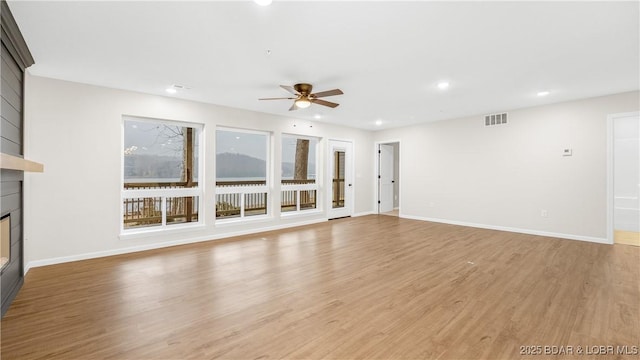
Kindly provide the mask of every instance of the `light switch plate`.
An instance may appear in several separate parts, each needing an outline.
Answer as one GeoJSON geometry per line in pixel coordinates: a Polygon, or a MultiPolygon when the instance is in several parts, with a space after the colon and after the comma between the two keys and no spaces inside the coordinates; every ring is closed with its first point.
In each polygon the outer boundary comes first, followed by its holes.
{"type": "Polygon", "coordinates": [[[572,156],[572,149],[570,148],[567,148],[563,149],[563,156],[572,156]]]}

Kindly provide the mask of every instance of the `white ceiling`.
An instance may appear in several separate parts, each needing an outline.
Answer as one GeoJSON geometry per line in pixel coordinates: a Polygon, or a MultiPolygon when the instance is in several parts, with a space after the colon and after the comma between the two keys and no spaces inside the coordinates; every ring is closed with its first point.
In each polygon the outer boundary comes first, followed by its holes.
{"type": "Polygon", "coordinates": [[[9,1],[10,7],[36,61],[30,70],[34,75],[168,96],[164,89],[173,84],[181,84],[191,88],[170,96],[239,108],[306,119],[321,115],[323,121],[367,129],[377,129],[489,113],[639,89],[639,2],[363,2],[286,2],[275,0],[271,6],[261,7],[250,1],[216,2],[116,2],[49,2],[9,1]],[[291,85],[298,82],[311,82],[316,92],[340,87],[346,94],[325,99],[342,104],[334,109],[313,105],[307,109],[289,112],[290,101],[256,101],[261,97],[288,96],[278,85],[291,85]],[[444,91],[437,89],[437,82],[450,81],[450,88],[444,91]],[[547,97],[536,97],[537,91],[551,91],[547,97]],[[383,126],[374,125],[379,118],[383,126]]]}

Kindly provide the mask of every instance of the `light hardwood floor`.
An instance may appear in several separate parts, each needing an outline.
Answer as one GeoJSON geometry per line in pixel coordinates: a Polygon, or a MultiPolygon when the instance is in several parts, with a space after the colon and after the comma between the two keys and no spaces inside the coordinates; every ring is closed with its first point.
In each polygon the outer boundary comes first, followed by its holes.
{"type": "Polygon", "coordinates": [[[380,215],[395,216],[399,216],[399,209],[395,209],[393,210],[388,212],[380,213],[380,215]]]}
{"type": "Polygon", "coordinates": [[[614,242],[620,244],[627,245],[640,246],[640,232],[628,231],[614,230],[614,242]]]}
{"type": "Polygon", "coordinates": [[[605,245],[424,222],[374,215],[236,238],[32,269],[27,275],[25,285],[2,321],[2,359],[317,359],[507,359],[520,358],[520,346],[595,346],[640,345],[640,248],[621,245],[605,245]]]}

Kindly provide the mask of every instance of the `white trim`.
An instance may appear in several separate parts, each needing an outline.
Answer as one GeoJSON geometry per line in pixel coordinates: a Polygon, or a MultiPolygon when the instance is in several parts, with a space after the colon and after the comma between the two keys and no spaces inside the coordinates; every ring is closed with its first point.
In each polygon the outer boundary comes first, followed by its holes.
{"type": "MultiPolygon", "coordinates": [[[[274,185],[275,169],[271,166],[278,161],[274,158],[276,154],[275,149],[275,142],[281,138],[281,134],[273,131],[255,130],[223,126],[215,126],[215,138],[219,132],[240,133],[265,136],[266,140],[265,157],[265,185],[249,186],[214,186],[214,204],[217,204],[217,195],[234,194],[240,194],[240,217],[229,219],[229,223],[242,222],[246,221],[249,217],[245,215],[245,196],[248,194],[266,194],[266,214],[262,215],[255,215],[261,218],[273,218],[275,208],[271,201],[275,196],[274,185]]],[[[216,225],[224,224],[226,219],[219,219],[215,218],[213,223],[216,225]]],[[[217,162],[214,166],[214,177],[217,183],[217,162]]],[[[216,155],[218,144],[214,142],[216,155]]]]}
{"type": "MultiPolygon", "coordinates": [[[[398,143],[398,167],[399,177],[402,178],[402,159],[400,155],[402,143],[400,139],[391,140],[379,141],[374,142],[374,174],[373,178],[374,184],[374,188],[376,192],[376,196],[373,200],[374,209],[375,209],[374,213],[379,213],[379,206],[378,202],[380,195],[379,181],[378,177],[379,173],[379,145],[398,143]]],[[[401,206],[402,192],[402,187],[399,179],[395,179],[395,181],[398,181],[398,207],[394,207],[394,210],[397,209],[399,210],[401,206]]]]}
{"type": "Polygon", "coordinates": [[[354,141],[353,139],[343,138],[331,137],[327,137],[328,142],[329,141],[333,141],[348,142],[354,143],[354,141]]]}
{"type": "MultiPolygon", "coordinates": [[[[284,138],[305,139],[311,141],[314,140],[316,141],[316,146],[319,145],[319,144],[322,139],[321,137],[306,135],[298,134],[286,132],[281,132],[281,140],[284,138]]],[[[316,153],[317,155],[317,150],[316,153]]]]}
{"type": "Polygon", "coordinates": [[[281,187],[281,191],[295,191],[299,190],[301,191],[310,190],[318,190],[318,185],[319,184],[316,183],[312,184],[282,184],[281,187]]]}
{"type": "Polygon", "coordinates": [[[186,197],[190,196],[195,197],[201,197],[201,191],[199,187],[195,187],[193,188],[184,188],[162,189],[134,189],[122,190],[121,198],[125,199],[146,198],[155,197],[186,197]]]}
{"type": "MultiPolygon", "coordinates": [[[[309,140],[311,148],[311,142],[315,141],[314,149],[315,157],[314,161],[315,167],[315,174],[314,183],[310,184],[284,184],[281,176],[279,180],[280,184],[280,190],[274,193],[279,201],[277,205],[280,218],[293,216],[310,211],[317,212],[322,212],[322,197],[321,186],[323,182],[322,176],[323,176],[322,168],[323,164],[320,159],[322,148],[322,137],[297,134],[294,133],[280,132],[280,156],[279,161],[280,167],[283,163],[283,144],[286,139],[300,139],[309,140]],[[304,210],[300,210],[300,191],[315,191],[316,203],[315,209],[304,210]],[[296,210],[282,213],[282,191],[294,191],[296,199],[296,210]]],[[[285,179],[288,180],[295,180],[293,179],[285,179]]]]}
{"type": "Polygon", "coordinates": [[[281,219],[296,218],[306,216],[313,216],[322,215],[322,211],[317,208],[315,209],[302,210],[285,212],[281,213],[281,219]]]}
{"type": "Polygon", "coordinates": [[[192,224],[196,226],[204,225],[206,213],[205,202],[205,179],[204,174],[205,170],[205,124],[196,122],[176,120],[171,120],[122,114],[121,118],[121,133],[120,178],[121,184],[119,228],[119,234],[124,235],[142,232],[154,232],[157,230],[168,229],[168,225],[166,219],[166,199],[169,197],[194,197],[198,199],[198,221],[192,224]],[[165,189],[124,189],[125,180],[124,176],[125,160],[124,148],[125,134],[125,130],[127,121],[143,122],[153,124],[162,124],[171,126],[188,127],[196,130],[196,138],[198,146],[197,158],[198,174],[196,181],[199,186],[191,188],[165,189]],[[124,199],[146,198],[150,197],[161,197],[161,203],[162,219],[160,227],[146,227],[135,229],[129,229],[125,228],[124,219],[124,207],[122,203],[124,199]]]}
{"type": "Polygon", "coordinates": [[[606,204],[606,220],[607,238],[612,244],[614,240],[613,217],[614,219],[613,208],[614,194],[613,177],[613,149],[614,145],[613,136],[614,138],[613,126],[615,115],[607,115],[606,132],[606,204]]]}
{"type": "Polygon", "coordinates": [[[205,224],[195,223],[187,223],[173,224],[166,227],[157,226],[131,229],[119,234],[118,238],[123,241],[126,241],[134,239],[149,238],[157,236],[159,234],[171,234],[191,232],[206,229],[205,224]]]}
{"type": "Polygon", "coordinates": [[[354,217],[358,217],[370,215],[374,215],[377,213],[374,211],[366,211],[364,212],[355,213],[351,216],[354,217]]]}
{"type": "MultiPolygon", "coordinates": [[[[249,223],[256,222],[266,222],[274,220],[273,216],[269,214],[261,214],[257,215],[254,215],[235,217],[216,219],[214,225],[216,228],[220,227],[224,227],[236,225],[245,225],[249,223]]],[[[241,198],[241,203],[245,202],[241,198]]],[[[242,209],[241,214],[245,213],[242,209]]]]}
{"type": "MultiPolygon", "coordinates": [[[[221,125],[216,125],[215,128],[216,133],[219,129],[220,131],[233,132],[249,134],[260,135],[265,135],[268,137],[273,136],[273,132],[268,130],[259,130],[233,127],[221,125]]],[[[267,142],[269,142],[269,139],[267,139],[267,142]]],[[[267,147],[269,147],[268,145],[267,143],[267,147]]]]}
{"type": "Polygon", "coordinates": [[[305,226],[328,221],[325,218],[311,220],[256,229],[244,230],[223,234],[202,236],[186,239],[177,240],[159,243],[155,243],[140,245],[117,249],[87,253],[32,261],[27,263],[24,271],[25,275],[31,268],[77,261],[138,252],[175,246],[201,242],[212,241],[246,235],[254,235],[258,236],[259,233],[301,226],[305,226]]]}
{"type": "MultiPolygon", "coordinates": [[[[333,138],[328,138],[326,152],[327,160],[325,166],[327,171],[324,175],[326,178],[326,190],[325,194],[326,212],[327,218],[333,218],[332,211],[337,210],[332,207],[333,183],[333,170],[331,165],[333,161],[332,142],[344,143],[346,147],[345,150],[345,155],[347,152],[347,148],[350,147],[350,166],[348,171],[347,164],[345,162],[345,207],[341,209],[346,210],[344,215],[334,217],[337,218],[354,216],[356,197],[356,165],[355,161],[356,157],[356,148],[354,139],[349,140],[333,138]],[[351,190],[351,198],[348,205],[346,200],[347,192],[347,174],[350,170],[351,190]]],[[[337,148],[342,148],[338,144],[337,148]]]]}
{"type": "Polygon", "coordinates": [[[123,190],[121,193],[121,201],[125,199],[146,198],[161,197],[161,207],[162,211],[161,216],[161,224],[143,227],[125,229],[122,217],[123,215],[123,210],[121,210],[120,229],[120,234],[125,236],[130,234],[151,233],[163,230],[168,230],[176,226],[187,228],[192,228],[204,225],[203,217],[200,215],[203,208],[202,203],[203,196],[197,194],[192,196],[191,191],[199,191],[199,188],[190,188],[186,189],[167,189],[167,194],[155,193],[160,192],[164,189],[129,190],[123,190]],[[167,214],[166,212],[167,198],[172,197],[187,197],[189,196],[196,198],[198,202],[198,221],[181,224],[171,224],[167,223],[167,214]],[[147,196],[145,192],[151,192],[147,196]]]}
{"type": "Polygon", "coordinates": [[[281,184],[281,188],[280,193],[287,191],[295,191],[295,200],[296,210],[282,213],[282,195],[279,197],[280,201],[280,216],[287,216],[293,214],[297,214],[306,211],[311,211],[309,210],[300,210],[300,191],[316,191],[315,200],[315,208],[312,210],[319,210],[318,201],[319,188],[317,183],[313,184],[289,185],[281,184]]]}
{"type": "Polygon", "coordinates": [[[255,186],[216,186],[216,195],[229,194],[246,194],[265,193],[269,193],[269,189],[267,185],[257,185],[255,186]]]}
{"type": "Polygon", "coordinates": [[[205,124],[204,122],[195,122],[193,121],[174,118],[162,118],[130,114],[121,114],[122,120],[126,120],[143,122],[154,123],[158,123],[158,122],[169,125],[173,125],[182,126],[185,124],[189,125],[190,124],[194,124],[199,126],[201,131],[205,124]]]}
{"type": "Polygon", "coordinates": [[[471,223],[460,221],[442,219],[400,214],[400,218],[423,221],[442,223],[463,226],[486,229],[519,233],[541,236],[566,239],[605,244],[610,244],[606,238],[602,238],[578,235],[570,234],[558,233],[527,229],[509,227],[483,224],[471,223]]]}
{"type": "Polygon", "coordinates": [[[606,147],[606,192],[607,196],[606,201],[606,207],[607,211],[606,220],[607,237],[608,243],[613,244],[614,242],[614,163],[614,123],[615,119],[619,118],[635,116],[640,116],[640,112],[627,112],[623,113],[610,114],[607,116],[606,147]]]}

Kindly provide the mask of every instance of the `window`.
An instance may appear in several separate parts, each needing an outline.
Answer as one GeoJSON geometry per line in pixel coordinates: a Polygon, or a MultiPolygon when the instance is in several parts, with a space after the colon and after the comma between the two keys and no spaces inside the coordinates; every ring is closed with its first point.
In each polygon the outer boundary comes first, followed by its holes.
{"type": "Polygon", "coordinates": [[[216,132],[216,219],[220,220],[225,219],[250,217],[268,214],[268,178],[267,174],[269,153],[268,149],[269,133],[223,128],[218,128],[216,132]]]}
{"type": "Polygon", "coordinates": [[[162,228],[179,224],[199,223],[201,190],[199,182],[199,145],[202,127],[200,125],[129,117],[125,117],[123,136],[123,182],[122,201],[123,205],[122,230],[154,228],[162,228]]]}
{"type": "Polygon", "coordinates": [[[317,180],[317,155],[318,139],[314,138],[283,134],[282,141],[282,152],[281,175],[282,182],[281,201],[281,213],[294,212],[298,212],[315,209],[317,208],[317,193],[318,187],[317,180]]]}

